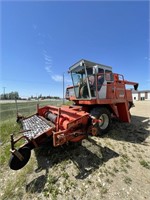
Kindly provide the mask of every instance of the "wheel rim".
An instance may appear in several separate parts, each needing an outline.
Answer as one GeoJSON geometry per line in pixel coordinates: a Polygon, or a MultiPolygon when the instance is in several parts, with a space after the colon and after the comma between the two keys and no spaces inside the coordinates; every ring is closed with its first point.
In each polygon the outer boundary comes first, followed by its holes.
{"type": "Polygon", "coordinates": [[[107,114],[103,114],[98,118],[102,121],[98,123],[100,124],[99,125],[100,129],[106,129],[109,124],[109,118],[107,114]]]}

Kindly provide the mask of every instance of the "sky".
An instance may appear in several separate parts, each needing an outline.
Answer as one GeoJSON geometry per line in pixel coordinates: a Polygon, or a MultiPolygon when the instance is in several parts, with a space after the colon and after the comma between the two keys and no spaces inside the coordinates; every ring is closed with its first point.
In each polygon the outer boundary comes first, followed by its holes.
{"type": "Polygon", "coordinates": [[[0,23],[1,31],[1,56],[0,67],[1,71],[0,86],[0,93],[8,93],[12,91],[18,91],[21,97],[39,96],[39,94],[63,97],[63,85],[62,78],[64,73],[65,87],[71,84],[70,74],[67,73],[69,67],[81,59],[86,59],[95,62],[107,65],[112,66],[113,72],[123,74],[125,79],[131,81],[139,82],[139,90],[150,90],[150,71],[149,30],[150,18],[149,13],[150,9],[148,1],[58,1],[26,1],[22,2],[16,1],[2,1],[0,5],[1,19],[0,23]]]}

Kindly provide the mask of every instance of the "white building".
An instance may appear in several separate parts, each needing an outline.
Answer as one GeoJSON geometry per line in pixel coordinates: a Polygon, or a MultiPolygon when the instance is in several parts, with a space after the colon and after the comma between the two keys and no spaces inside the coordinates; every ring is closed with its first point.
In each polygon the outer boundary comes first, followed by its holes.
{"type": "Polygon", "coordinates": [[[150,90],[145,90],[137,91],[133,90],[132,93],[133,100],[150,100],[150,90]]]}

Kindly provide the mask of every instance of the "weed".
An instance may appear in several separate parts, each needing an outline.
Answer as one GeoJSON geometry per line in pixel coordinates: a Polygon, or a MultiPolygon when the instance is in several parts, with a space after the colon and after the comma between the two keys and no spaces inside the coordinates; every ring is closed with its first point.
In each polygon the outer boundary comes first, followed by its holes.
{"type": "Polygon", "coordinates": [[[128,154],[122,154],[122,157],[120,158],[120,162],[122,166],[128,163],[129,159],[130,160],[128,156],[126,155],[128,154]]]}
{"type": "Polygon", "coordinates": [[[114,166],[113,170],[115,173],[119,172],[119,170],[114,166]]]}
{"type": "Polygon", "coordinates": [[[69,174],[66,172],[65,171],[62,175],[62,177],[65,177],[63,178],[68,179],[69,178],[69,174]]]}
{"type": "Polygon", "coordinates": [[[126,173],[128,173],[127,169],[124,167],[122,167],[121,170],[122,171],[126,173]]]}
{"type": "Polygon", "coordinates": [[[60,192],[56,184],[57,180],[57,178],[51,175],[49,177],[48,175],[47,182],[46,189],[45,187],[43,191],[44,193],[45,198],[46,197],[50,197],[54,200],[57,199],[57,196],[60,192]]]}
{"type": "Polygon", "coordinates": [[[114,181],[108,178],[106,180],[107,184],[108,183],[110,184],[114,181]]]}
{"type": "Polygon", "coordinates": [[[118,162],[118,160],[116,159],[114,159],[114,163],[117,164],[118,162]]]}
{"type": "Polygon", "coordinates": [[[115,175],[113,172],[109,171],[109,173],[113,178],[115,175]]]}
{"type": "Polygon", "coordinates": [[[139,161],[142,166],[148,169],[150,169],[150,165],[147,161],[143,160],[139,161]]]}
{"type": "Polygon", "coordinates": [[[89,179],[88,178],[87,182],[90,186],[92,183],[93,182],[89,179]]]}
{"type": "Polygon", "coordinates": [[[122,158],[120,158],[120,162],[122,166],[127,163],[126,162],[123,158],[122,158]]]}
{"type": "Polygon", "coordinates": [[[132,166],[128,164],[126,164],[126,166],[128,169],[132,169],[132,166]]]}
{"type": "Polygon", "coordinates": [[[77,188],[77,183],[72,181],[69,179],[68,178],[68,183],[70,186],[75,188],[76,186],[77,188]]]}
{"type": "Polygon", "coordinates": [[[101,189],[101,194],[103,197],[105,193],[106,194],[108,191],[108,189],[107,188],[103,186],[101,189]]]}
{"type": "Polygon", "coordinates": [[[103,172],[107,175],[105,176],[108,176],[109,171],[105,168],[103,172]]]}
{"type": "Polygon", "coordinates": [[[127,162],[130,160],[127,154],[122,154],[122,158],[127,162]]]}
{"type": "Polygon", "coordinates": [[[102,186],[103,185],[99,182],[96,183],[96,184],[98,188],[101,188],[102,186]]]}
{"type": "Polygon", "coordinates": [[[126,176],[125,178],[124,176],[124,181],[127,185],[131,185],[132,181],[132,179],[131,178],[126,176]]]}
{"type": "Polygon", "coordinates": [[[123,150],[126,151],[127,149],[127,148],[125,144],[123,144],[123,150]]]}

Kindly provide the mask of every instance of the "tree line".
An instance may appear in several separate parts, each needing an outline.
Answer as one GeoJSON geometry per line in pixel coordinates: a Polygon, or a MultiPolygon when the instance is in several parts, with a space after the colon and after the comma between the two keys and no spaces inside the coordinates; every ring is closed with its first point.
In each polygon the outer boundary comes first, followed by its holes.
{"type": "Polygon", "coordinates": [[[34,97],[36,96],[31,95],[30,97],[26,98],[22,98],[20,97],[18,92],[16,91],[12,92],[3,94],[0,95],[0,99],[3,100],[15,100],[16,99],[21,100],[25,100],[40,99],[44,99],[42,100],[47,99],[60,99],[60,97],[54,96],[42,96],[42,94],[38,96],[34,97]]]}
{"type": "Polygon", "coordinates": [[[19,98],[19,93],[15,91],[16,92],[12,92],[3,94],[0,95],[0,99],[5,100],[10,100],[19,99],[20,97],[19,98]]]}
{"type": "Polygon", "coordinates": [[[38,97],[34,96],[32,96],[28,98],[29,100],[32,99],[42,99],[40,100],[49,99],[60,99],[60,97],[54,96],[45,96],[39,95],[38,97]]]}

